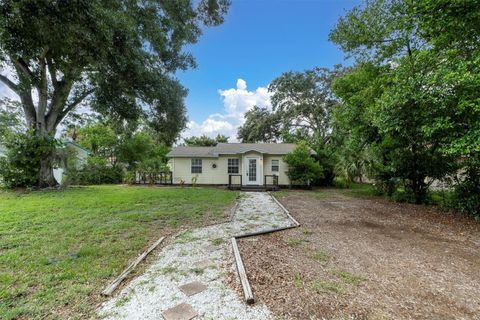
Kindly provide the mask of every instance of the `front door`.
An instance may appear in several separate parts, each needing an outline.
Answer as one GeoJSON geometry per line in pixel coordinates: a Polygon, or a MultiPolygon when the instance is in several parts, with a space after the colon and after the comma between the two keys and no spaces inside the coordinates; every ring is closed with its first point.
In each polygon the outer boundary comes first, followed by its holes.
{"type": "Polygon", "coordinates": [[[258,158],[247,158],[246,178],[246,184],[253,185],[259,185],[258,176],[259,176],[258,171],[258,158]]]}

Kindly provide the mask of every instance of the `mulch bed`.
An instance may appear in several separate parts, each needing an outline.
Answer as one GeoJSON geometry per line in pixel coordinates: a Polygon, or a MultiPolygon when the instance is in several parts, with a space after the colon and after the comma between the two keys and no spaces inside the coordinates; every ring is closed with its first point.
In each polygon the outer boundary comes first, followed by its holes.
{"type": "Polygon", "coordinates": [[[358,199],[330,190],[327,197],[311,197],[308,191],[297,192],[280,199],[302,226],[298,228],[262,236],[240,240],[239,245],[251,284],[256,298],[267,305],[277,316],[298,319],[451,319],[455,318],[478,319],[480,312],[480,225],[472,220],[443,213],[432,207],[397,203],[381,199],[358,199]]]}

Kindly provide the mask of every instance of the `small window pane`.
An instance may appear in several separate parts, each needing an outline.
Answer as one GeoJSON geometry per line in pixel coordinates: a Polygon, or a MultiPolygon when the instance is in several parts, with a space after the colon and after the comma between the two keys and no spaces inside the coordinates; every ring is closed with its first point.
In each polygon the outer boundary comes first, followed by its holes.
{"type": "Polygon", "coordinates": [[[202,173],[202,159],[192,159],[191,162],[191,173],[202,173]]]}
{"type": "Polygon", "coordinates": [[[228,159],[228,173],[231,174],[238,174],[239,172],[239,159],[228,159]]]}
{"type": "Polygon", "coordinates": [[[272,160],[271,163],[271,171],[274,172],[278,172],[279,170],[279,160],[272,160]]]}

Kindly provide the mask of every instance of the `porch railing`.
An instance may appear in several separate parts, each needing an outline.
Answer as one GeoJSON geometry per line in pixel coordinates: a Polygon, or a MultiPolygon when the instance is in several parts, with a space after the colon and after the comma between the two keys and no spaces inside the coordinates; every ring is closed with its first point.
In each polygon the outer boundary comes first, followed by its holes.
{"type": "Polygon", "coordinates": [[[269,189],[272,190],[277,190],[279,189],[278,180],[278,176],[276,175],[264,175],[264,185],[267,190],[269,189]]]}
{"type": "Polygon", "coordinates": [[[232,190],[235,189],[241,189],[242,187],[243,182],[242,181],[242,175],[240,174],[230,174],[228,180],[228,188],[232,190]]]}
{"type": "Polygon", "coordinates": [[[171,171],[155,172],[137,171],[136,174],[136,181],[135,179],[136,184],[152,184],[165,185],[169,185],[173,184],[173,175],[171,171]]]}

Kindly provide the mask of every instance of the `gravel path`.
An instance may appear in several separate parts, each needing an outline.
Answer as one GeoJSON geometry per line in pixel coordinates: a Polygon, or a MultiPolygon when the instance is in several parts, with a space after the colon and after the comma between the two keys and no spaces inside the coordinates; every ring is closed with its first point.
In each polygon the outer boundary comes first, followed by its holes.
{"type": "Polygon", "coordinates": [[[235,235],[291,225],[292,223],[283,211],[274,201],[268,193],[258,192],[241,193],[236,214],[231,222],[191,230],[181,234],[159,252],[157,259],[147,270],[144,274],[131,281],[119,294],[103,304],[98,312],[101,317],[107,319],[164,319],[162,313],[169,309],[184,303],[189,304],[198,315],[197,319],[273,319],[272,314],[265,305],[257,304],[253,306],[248,306],[244,303],[243,298],[225,284],[228,271],[235,267],[231,257],[231,247],[229,239],[235,235]],[[180,290],[180,286],[198,281],[207,288],[199,293],[188,296],[180,290]]]}

